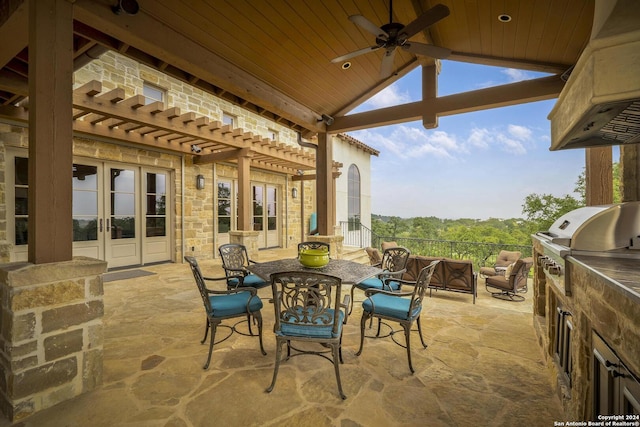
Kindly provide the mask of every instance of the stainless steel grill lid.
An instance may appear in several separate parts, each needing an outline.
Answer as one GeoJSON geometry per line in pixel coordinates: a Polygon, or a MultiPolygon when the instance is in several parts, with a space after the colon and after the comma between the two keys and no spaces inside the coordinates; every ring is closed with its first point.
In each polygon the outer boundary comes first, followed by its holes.
{"type": "Polygon", "coordinates": [[[573,250],[588,251],[607,251],[626,248],[630,247],[633,238],[640,236],[640,201],[609,205],[583,207],[567,213],[556,220],[545,234],[551,238],[551,242],[568,247],[573,250]]]}

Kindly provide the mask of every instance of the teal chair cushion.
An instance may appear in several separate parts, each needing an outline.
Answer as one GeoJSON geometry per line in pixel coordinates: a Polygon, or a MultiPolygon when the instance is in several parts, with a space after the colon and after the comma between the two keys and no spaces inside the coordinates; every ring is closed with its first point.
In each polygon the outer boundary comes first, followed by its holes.
{"type": "Polygon", "coordinates": [[[414,309],[410,316],[408,315],[411,301],[410,299],[382,294],[375,294],[363,301],[363,310],[370,313],[373,312],[385,316],[403,320],[408,320],[417,316],[421,310],[421,306],[414,309]]]}
{"type": "Polygon", "coordinates": [[[251,293],[246,291],[225,295],[212,295],[208,297],[211,304],[213,312],[212,315],[215,317],[223,317],[241,314],[247,312],[247,303],[249,303],[249,311],[254,312],[262,309],[263,304],[260,298],[256,296],[252,298],[251,293]]]}
{"type": "MultiPolygon", "coordinates": [[[[376,278],[369,278],[357,284],[356,286],[361,289],[368,289],[372,288],[379,289],[383,289],[383,280],[376,278]]],[[[395,281],[389,281],[389,286],[384,288],[384,290],[392,290],[394,291],[400,289],[399,283],[395,281]]]]}
{"type": "MultiPolygon", "coordinates": [[[[338,310],[339,321],[337,331],[334,335],[332,331],[333,325],[333,318],[335,311],[332,309],[328,309],[324,318],[315,320],[314,324],[287,322],[281,320],[281,327],[280,331],[276,331],[276,335],[285,336],[310,337],[317,338],[336,338],[340,336],[343,322],[344,320],[344,313],[342,310],[338,310]]],[[[302,309],[300,307],[297,313],[301,313],[302,309]]]]}
{"type": "MultiPolygon", "coordinates": [[[[266,286],[266,282],[258,276],[253,274],[250,274],[246,276],[245,275],[242,286],[259,288],[266,286]]],[[[239,278],[230,278],[227,283],[233,287],[238,286],[239,278]]]]}

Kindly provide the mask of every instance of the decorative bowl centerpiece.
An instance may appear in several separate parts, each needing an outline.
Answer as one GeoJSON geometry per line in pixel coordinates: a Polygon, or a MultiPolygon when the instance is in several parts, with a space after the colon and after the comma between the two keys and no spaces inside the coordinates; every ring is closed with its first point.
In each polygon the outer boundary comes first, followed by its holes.
{"type": "Polygon", "coordinates": [[[324,248],[320,249],[304,249],[299,252],[299,262],[304,266],[310,268],[321,268],[325,266],[329,263],[329,252],[324,248]]]}

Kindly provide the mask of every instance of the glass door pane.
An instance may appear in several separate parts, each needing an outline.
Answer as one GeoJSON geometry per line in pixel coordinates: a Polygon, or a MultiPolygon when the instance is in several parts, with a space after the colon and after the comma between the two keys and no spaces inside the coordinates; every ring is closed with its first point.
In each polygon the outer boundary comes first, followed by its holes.
{"type": "Polygon", "coordinates": [[[115,239],[136,238],[135,209],[135,173],[131,170],[111,168],[111,212],[110,216],[111,220],[111,239],[115,239]]]}
{"type": "Polygon", "coordinates": [[[99,218],[98,205],[98,167],[91,165],[73,164],[73,205],[72,209],[73,223],[73,238],[74,242],[83,241],[93,241],[98,240],[98,222],[99,218]]]}
{"type": "Polygon", "coordinates": [[[167,232],[166,225],[167,225],[166,216],[166,174],[146,173],[146,180],[147,185],[146,192],[146,237],[166,236],[167,232]]]}

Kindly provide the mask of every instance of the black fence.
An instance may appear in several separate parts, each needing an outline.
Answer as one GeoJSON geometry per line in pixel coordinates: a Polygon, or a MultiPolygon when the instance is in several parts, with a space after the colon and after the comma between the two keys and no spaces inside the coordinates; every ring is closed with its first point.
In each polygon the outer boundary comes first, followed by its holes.
{"type": "Polygon", "coordinates": [[[440,240],[384,236],[378,236],[366,227],[361,226],[359,230],[348,230],[348,223],[341,223],[344,240],[343,244],[348,246],[371,247],[380,248],[383,241],[394,241],[399,245],[407,248],[415,255],[471,260],[477,268],[484,266],[491,266],[495,263],[498,253],[502,250],[521,252],[521,258],[530,257],[534,254],[531,245],[518,245],[440,240]]]}

